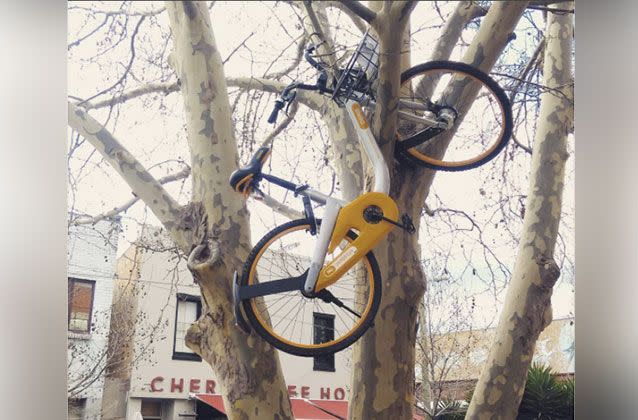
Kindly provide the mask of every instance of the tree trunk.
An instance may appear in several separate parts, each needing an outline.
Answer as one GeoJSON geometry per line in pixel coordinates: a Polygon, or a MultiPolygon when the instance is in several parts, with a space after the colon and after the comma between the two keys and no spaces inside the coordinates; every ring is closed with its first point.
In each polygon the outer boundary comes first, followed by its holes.
{"type": "MultiPolygon", "coordinates": [[[[537,338],[542,331],[552,320],[551,301],[552,289],[560,273],[553,257],[560,217],[565,163],[568,157],[566,149],[567,135],[571,128],[573,107],[570,96],[573,25],[573,16],[569,14],[548,13],[544,60],[544,77],[546,86],[557,91],[545,91],[542,95],[539,121],[534,143],[530,184],[518,255],[489,357],[478,381],[467,415],[471,419],[515,419],[524,390],[528,369],[532,359],[537,338]]],[[[572,7],[572,3],[562,3],[551,7],[567,9],[572,7]]]]}
{"type": "MultiPolygon", "coordinates": [[[[383,296],[374,326],[354,347],[354,363],[350,418],[354,420],[366,419],[411,419],[415,401],[414,384],[416,325],[419,303],[425,289],[425,276],[422,269],[420,248],[416,235],[410,235],[400,229],[394,229],[374,251],[380,266],[383,280],[383,296]]],[[[375,116],[373,127],[387,162],[391,165],[395,139],[396,113],[392,111],[399,91],[398,80],[394,72],[400,73],[400,69],[388,69],[393,61],[398,62],[402,41],[398,25],[380,20],[387,14],[392,14],[392,7],[401,10],[405,2],[397,2],[380,10],[374,23],[380,22],[376,28],[381,40],[381,63],[379,81],[378,102],[381,109],[375,116]]],[[[527,2],[502,2],[492,6],[463,60],[485,71],[489,71],[508,42],[509,36],[524,11],[527,2]]],[[[391,168],[391,197],[396,201],[401,212],[411,216],[418,231],[421,212],[434,177],[434,172],[426,169],[399,166],[391,168]]],[[[443,153],[449,142],[448,138],[441,149],[443,153]]],[[[473,101],[475,97],[468,97],[466,101],[473,101]]]]}
{"type": "Polygon", "coordinates": [[[253,335],[248,336],[235,326],[232,305],[231,281],[234,270],[240,268],[250,249],[249,217],[244,201],[228,186],[228,179],[238,160],[227,90],[221,58],[217,49],[206,4],[202,2],[167,2],[173,40],[174,50],[171,61],[181,82],[181,89],[184,101],[191,161],[193,188],[192,203],[182,211],[181,225],[192,233],[192,249],[188,266],[202,290],[202,317],[187,331],[186,344],[211,365],[221,385],[227,414],[233,419],[271,418],[293,419],[278,355],[270,345],[253,335]]]}

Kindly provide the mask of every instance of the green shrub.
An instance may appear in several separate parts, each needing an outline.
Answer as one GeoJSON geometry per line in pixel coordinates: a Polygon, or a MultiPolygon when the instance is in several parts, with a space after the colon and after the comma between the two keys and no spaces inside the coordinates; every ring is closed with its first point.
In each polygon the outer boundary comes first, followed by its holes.
{"type": "Polygon", "coordinates": [[[574,380],[559,381],[550,367],[541,365],[535,363],[530,367],[524,393],[519,407],[518,420],[549,420],[570,419],[574,418],[574,380]]]}

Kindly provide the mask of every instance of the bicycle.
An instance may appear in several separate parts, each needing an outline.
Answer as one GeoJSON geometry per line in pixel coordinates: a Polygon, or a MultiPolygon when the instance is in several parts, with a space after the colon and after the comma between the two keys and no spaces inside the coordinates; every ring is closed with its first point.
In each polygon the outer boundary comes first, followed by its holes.
{"type": "MultiPolygon", "coordinates": [[[[295,82],[284,88],[268,120],[272,124],[286,103],[290,104],[299,89],[311,90],[328,95],[340,106],[345,108],[358,136],[359,141],[374,170],[374,188],[349,203],[261,171],[272,150],[267,146],[259,148],[247,165],[234,171],[229,181],[232,188],[246,196],[252,194],[263,195],[258,183],[268,181],[301,196],[306,217],[280,225],[268,233],[254,246],[244,265],[241,277],[235,272],[233,283],[234,312],[236,324],[247,332],[252,329],[277,349],[299,356],[311,357],[337,352],[353,344],[372,324],[380,303],[382,286],[380,270],[371,250],[397,225],[413,234],[415,227],[407,214],[399,218],[398,206],[389,196],[390,180],[388,168],[368,124],[363,108],[374,111],[374,84],[378,71],[378,42],[367,32],[347,65],[330,78],[325,64],[313,58],[315,46],[306,48],[305,59],[321,73],[314,86],[295,82]],[[323,221],[315,218],[312,202],[325,206],[323,221]]],[[[407,161],[434,169],[453,171],[469,169],[483,164],[495,157],[506,145],[512,130],[511,108],[503,90],[488,75],[466,64],[444,61],[437,61],[416,65],[401,75],[402,93],[399,102],[400,127],[394,156],[402,162],[407,161]],[[470,107],[467,103],[473,96],[481,100],[488,98],[487,109],[500,110],[495,121],[484,122],[483,128],[497,130],[496,138],[488,143],[481,142],[481,149],[463,142],[465,137],[478,129],[472,125],[464,132],[460,124],[468,119],[470,107]],[[452,161],[439,156],[446,145],[453,148],[452,161]],[[449,131],[453,137],[454,147],[442,134],[449,131]],[[463,151],[471,157],[461,156],[463,151]],[[437,146],[437,138],[443,139],[437,146]]]]}

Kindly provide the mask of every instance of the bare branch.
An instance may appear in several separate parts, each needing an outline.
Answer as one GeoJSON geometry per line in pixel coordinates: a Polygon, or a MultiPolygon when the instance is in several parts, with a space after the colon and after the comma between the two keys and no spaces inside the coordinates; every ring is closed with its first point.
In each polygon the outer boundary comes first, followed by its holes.
{"type": "Polygon", "coordinates": [[[431,58],[433,60],[448,60],[462,33],[467,23],[478,16],[479,16],[487,11],[472,1],[464,1],[458,3],[454,11],[447,20],[435,45],[431,58]]]}
{"type": "Polygon", "coordinates": [[[567,14],[571,13],[572,14],[574,13],[574,9],[560,9],[541,6],[530,5],[528,8],[529,9],[537,10],[542,11],[559,14],[567,14]]]}
{"type": "Polygon", "coordinates": [[[278,72],[266,75],[270,78],[276,79],[277,80],[283,76],[288,74],[299,65],[303,56],[305,48],[308,38],[304,35],[298,44],[295,57],[290,65],[286,68],[278,72]]]}
{"type": "Polygon", "coordinates": [[[367,26],[362,19],[349,8],[341,1],[326,1],[325,3],[327,7],[335,8],[344,12],[352,21],[357,28],[363,33],[367,30],[367,26]]]}
{"type": "Polygon", "coordinates": [[[342,0],[341,3],[356,15],[365,21],[370,25],[376,19],[377,15],[376,13],[368,8],[358,1],[354,0],[342,0]]]}
{"type": "Polygon", "coordinates": [[[227,57],[222,61],[222,64],[226,64],[232,57],[241,47],[245,47],[246,42],[253,36],[254,36],[255,32],[253,31],[235,48],[231,51],[227,57]]]}
{"type": "Polygon", "coordinates": [[[136,88],[129,91],[113,97],[113,98],[93,103],[85,101],[79,102],[77,105],[82,107],[87,110],[113,106],[127,101],[134,98],[153,93],[163,93],[166,95],[180,90],[180,84],[178,81],[173,83],[148,84],[139,88],[136,88]]]}
{"type": "Polygon", "coordinates": [[[130,44],[131,54],[129,61],[122,76],[111,86],[103,90],[84,100],[83,102],[88,101],[97,97],[111,90],[121,84],[125,80],[127,76],[130,71],[136,56],[135,45],[135,40],[138,33],[141,25],[147,16],[142,16],[135,27],[133,32],[131,36],[131,40],[130,44]]]}
{"type": "Polygon", "coordinates": [[[294,101],[291,106],[290,111],[284,120],[270,133],[262,143],[262,146],[266,146],[272,143],[275,137],[281,133],[293,120],[298,110],[298,102],[294,101]]]}
{"type": "Polygon", "coordinates": [[[509,98],[510,103],[512,103],[515,96],[522,83],[526,81],[528,75],[532,69],[533,69],[545,47],[545,37],[539,43],[528,61],[526,65],[513,86],[509,98]]]}
{"type": "Polygon", "coordinates": [[[408,21],[411,14],[416,6],[418,2],[414,0],[410,0],[408,1],[397,1],[393,2],[390,12],[392,14],[400,21],[408,21]]]}
{"type": "Polygon", "coordinates": [[[72,103],[68,103],[68,122],[70,126],[92,144],[112,167],[118,172],[131,188],[134,194],[144,201],[156,216],[172,234],[177,242],[178,232],[176,222],[180,207],[178,203],[169,195],[160,182],[155,179],[121,144],[109,131],[84,111],[72,103]]]}
{"type": "MultiPolygon", "coordinates": [[[[135,196],[125,203],[116,207],[109,211],[92,217],[86,216],[81,217],[72,222],[73,225],[79,225],[94,224],[102,220],[111,219],[121,213],[126,211],[136,203],[139,201],[139,197],[135,196]]],[[[163,185],[172,182],[186,178],[190,175],[190,167],[187,166],[182,170],[176,173],[160,178],[159,183],[163,185]]]]}
{"type": "MultiPolygon", "coordinates": [[[[75,98],[79,101],[75,105],[87,110],[103,108],[119,104],[138,97],[155,93],[163,93],[166,95],[180,90],[180,81],[171,83],[148,84],[113,97],[113,98],[93,103],[85,101],[80,98],[75,98]]],[[[280,93],[287,84],[268,79],[262,78],[231,78],[226,79],[227,86],[232,87],[236,87],[246,90],[251,90],[255,89],[271,93],[280,93]]],[[[316,93],[308,91],[299,91],[296,98],[303,104],[312,109],[319,109],[321,96],[316,93]]]]}
{"type": "Polygon", "coordinates": [[[533,0],[529,1],[529,6],[547,6],[553,4],[565,2],[573,2],[573,0],[533,0]]]}
{"type": "Polygon", "coordinates": [[[68,50],[78,45],[83,41],[91,36],[95,33],[107,23],[111,16],[107,14],[102,22],[102,23],[97,26],[91,31],[87,34],[68,44],[67,49],[68,50]]]}
{"type": "MultiPolygon", "coordinates": [[[[314,10],[310,1],[305,0],[303,3],[305,7],[307,16],[311,21],[314,34],[320,38],[320,44],[326,44],[328,39],[325,33],[317,15],[314,10]]],[[[327,64],[332,67],[334,67],[336,60],[333,49],[328,50],[324,48],[322,54],[326,60],[327,64]]],[[[309,32],[309,39],[313,33],[309,32]]]]}
{"type": "Polygon", "coordinates": [[[158,9],[152,10],[145,12],[139,12],[135,11],[133,12],[122,10],[123,9],[110,11],[104,10],[99,10],[81,6],[70,6],[67,10],[81,10],[96,14],[102,14],[108,16],[120,15],[135,16],[139,16],[148,17],[157,15],[162,13],[166,10],[164,6],[158,9]]]}
{"type": "Polygon", "coordinates": [[[292,220],[300,219],[305,217],[303,213],[296,210],[278,201],[269,195],[262,192],[258,194],[251,195],[255,200],[260,202],[269,207],[276,212],[292,220]]]}
{"type": "MultiPolygon", "coordinates": [[[[226,78],[227,86],[230,87],[237,87],[241,89],[250,90],[255,89],[271,93],[280,93],[286,86],[286,84],[269,79],[244,77],[245,78],[231,78],[226,78]]],[[[297,93],[296,99],[301,103],[314,110],[318,110],[323,104],[323,97],[319,94],[314,92],[303,90],[299,90],[297,93]]]]}
{"type": "Polygon", "coordinates": [[[511,138],[515,145],[523,150],[527,153],[531,155],[532,153],[532,149],[522,144],[518,139],[515,133],[512,133],[512,134],[511,138]]]}

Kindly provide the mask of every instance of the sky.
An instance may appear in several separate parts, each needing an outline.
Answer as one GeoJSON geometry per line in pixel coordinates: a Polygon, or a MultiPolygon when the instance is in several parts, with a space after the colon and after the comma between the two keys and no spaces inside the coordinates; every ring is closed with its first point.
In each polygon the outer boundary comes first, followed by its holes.
{"type": "MultiPolygon", "coordinates": [[[[476,307],[469,316],[474,326],[493,326],[502,300],[506,275],[490,272],[485,260],[494,262],[492,256],[482,257],[483,249],[476,244],[476,232],[452,231],[435,219],[427,219],[419,236],[430,277],[430,289],[450,296],[438,304],[437,316],[443,320],[447,315],[445,308],[461,302],[464,309],[473,298],[476,307]]],[[[213,29],[222,58],[230,57],[224,68],[226,76],[261,76],[271,65],[273,70],[285,68],[294,54],[294,46],[280,56],[281,50],[294,42],[300,32],[293,12],[285,5],[239,2],[216,2],[211,11],[213,29]]],[[[126,102],[110,120],[108,126],[119,140],[158,178],[181,168],[180,161],[188,161],[180,94],[175,93],[161,98],[153,97],[126,102]]],[[[485,230],[483,239],[509,270],[513,269],[516,247],[508,233],[493,227],[498,222],[497,205],[485,199],[498,196],[497,191],[527,193],[529,159],[515,156],[508,164],[508,184],[493,175],[504,162],[499,158],[482,168],[464,173],[438,173],[432,190],[448,208],[458,209],[472,215],[485,230]]],[[[327,135],[325,129],[317,131],[313,123],[318,117],[302,107],[292,125],[275,141],[272,158],[267,167],[273,174],[312,186],[326,192],[332,189],[334,171],[323,163],[326,155],[327,135]]],[[[89,145],[83,145],[69,162],[72,174],[82,173],[76,189],[69,188],[69,203],[75,210],[97,215],[131,198],[130,189],[109,166],[102,162],[89,145]]],[[[68,93],[84,99],[116,81],[123,70],[118,60],[125,61],[129,51],[128,40],[106,52],[94,63],[85,60],[106,47],[95,43],[97,35],[69,49],[68,76],[68,93]]],[[[137,47],[140,58],[133,68],[137,80],[128,81],[127,90],[149,81],[175,81],[174,76],[151,69],[143,63],[143,58],[158,54],[165,42],[154,25],[145,21],[137,47]]],[[[412,64],[426,62],[439,30],[430,26],[441,23],[438,13],[425,4],[419,4],[413,15],[412,64]]],[[[122,254],[139,233],[139,220],[158,225],[154,216],[139,203],[124,215],[118,254],[122,254]]],[[[256,242],[266,232],[286,220],[261,204],[250,201],[252,241],[256,242]]],[[[521,22],[514,39],[503,60],[515,61],[520,51],[532,51],[536,44],[534,25],[543,26],[539,13],[532,24],[521,22]]],[[[555,319],[573,315],[573,273],[568,272],[555,288],[553,302],[555,319]]],[[[256,141],[262,141],[271,129],[265,122],[275,97],[263,96],[258,108],[246,107],[244,95],[238,106],[238,116],[252,111],[257,117],[256,141]]],[[[69,41],[87,33],[100,20],[86,20],[83,13],[71,10],[68,19],[69,41]]],[[[573,158],[569,158],[567,169],[568,178],[564,194],[564,207],[570,212],[564,216],[567,227],[573,226],[573,158]]],[[[358,42],[351,25],[342,17],[337,17],[333,29],[346,45],[353,47],[358,42]]],[[[189,182],[170,185],[167,189],[183,204],[189,199],[189,182]]],[[[563,233],[564,248],[573,261],[573,230],[565,229],[563,233]]],[[[283,81],[292,81],[299,77],[313,83],[315,75],[305,67],[303,73],[294,72],[283,81]]],[[[134,6],[139,9],[149,10],[164,7],[162,2],[142,2],[134,6]]],[[[274,189],[270,193],[300,209],[300,203],[274,189]]],[[[252,142],[252,136],[244,136],[246,127],[238,125],[238,141],[242,144],[252,142]]],[[[157,17],[156,24],[168,27],[168,18],[165,12],[157,17]]],[[[245,163],[252,153],[245,147],[240,149],[240,160],[245,163]]],[[[92,115],[100,121],[108,119],[105,111],[91,111],[92,115]]],[[[454,5],[439,2],[444,17],[454,5]]],[[[95,6],[101,10],[112,8],[119,3],[102,3],[95,6]]],[[[455,217],[454,222],[462,227],[469,225],[466,219],[455,217]]],[[[532,136],[524,130],[517,134],[523,142],[532,136]]],[[[451,58],[460,59],[464,48],[457,48],[451,58]]],[[[438,202],[432,194],[427,203],[435,208],[438,202]]],[[[465,42],[471,40],[472,28],[464,33],[465,42]]],[[[91,3],[75,2],[69,5],[89,7],[91,3]]]]}

